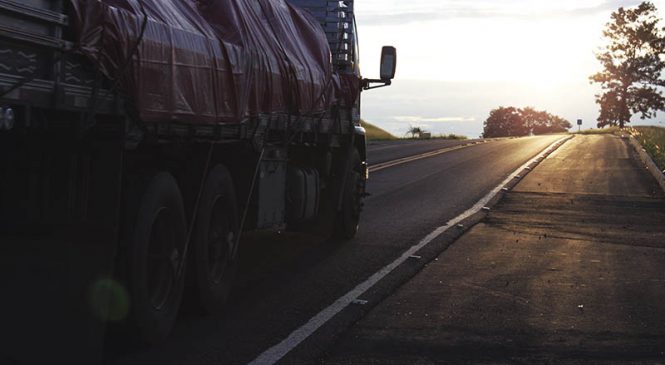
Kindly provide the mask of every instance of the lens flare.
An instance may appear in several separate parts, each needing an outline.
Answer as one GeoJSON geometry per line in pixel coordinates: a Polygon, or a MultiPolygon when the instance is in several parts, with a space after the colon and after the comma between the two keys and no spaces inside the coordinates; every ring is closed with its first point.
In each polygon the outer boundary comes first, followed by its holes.
{"type": "Polygon", "coordinates": [[[92,285],[90,292],[90,302],[92,313],[105,322],[115,322],[120,321],[126,318],[129,312],[130,305],[129,294],[123,285],[112,279],[107,278],[99,280],[92,285]]]}

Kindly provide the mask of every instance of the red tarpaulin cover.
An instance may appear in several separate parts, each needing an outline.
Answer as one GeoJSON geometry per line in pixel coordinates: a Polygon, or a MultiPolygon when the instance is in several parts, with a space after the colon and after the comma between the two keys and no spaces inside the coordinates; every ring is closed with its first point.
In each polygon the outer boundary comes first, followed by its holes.
{"type": "MultiPolygon", "coordinates": [[[[283,113],[310,115],[325,111],[340,95],[341,84],[356,89],[356,82],[342,81],[333,73],[330,50],[324,31],[310,14],[281,0],[70,0],[73,6],[73,18],[81,49],[109,78],[118,80],[120,86],[133,100],[143,122],[176,121],[188,123],[239,123],[249,117],[264,113],[283,113]],[[148,18],[140,45],[138,41],[144,26],[144,13],[148,18]]],[[[353,103],[360,89],[352,91],[346,86],[345,99],[353,103]]]]}

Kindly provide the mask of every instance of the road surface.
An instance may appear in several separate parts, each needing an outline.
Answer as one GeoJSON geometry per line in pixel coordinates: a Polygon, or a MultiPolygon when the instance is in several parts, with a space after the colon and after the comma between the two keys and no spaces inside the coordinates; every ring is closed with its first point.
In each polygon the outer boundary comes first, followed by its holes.
{"type": "MultiPolygon", "coordinates": [[[[104,352],[94,352],[85,363],[132,364],[224,364],[271,363],[279,360],[282,364],[345,363],[541,363],[569,361],[580,364],[612,357],[619,363],[657,363],[665,340],[665,312],[662,308],[663,287],[665,199],[652,180],[635,161],[621,139],[613,137],[577,137],[567,142],[520,181],[512,176],[563,137],[559,135],[497,140],[459,147],[469,141],[440,141],[384,143],[369,145],[369,160],[375,165],[409,157],[405,162],[372,171],[368,189],[372,195],[367,199],[358,236],[350,242],[335,242],[300,233],[255,233],[242,238],[240,273],[225,316],[218,318],[203,317],[185,308],[170,339],[155,347],[131,347],[117,341],[107,341],[104,352]],[[498,202],[490,198],[507,180],[519,185],[502,199],[486,220],[481,208],[498,202]],[[423,248],[409,255],[413,246],[425,242],[423,248]],[[439,229],[453,219],[454,224],[444,232],[439,229]],[[444,153],[430,154],[445,147],[444,153]]],[[[85,351],[81,343],[67,341],[66,317],[58,318],[64,291],[73,290],[66,280],[54,280],[49,270],[61,270],[73,277],[62,261],[54,260],[52,267],[41,267],[33,276],[51,289],[33,293],[13,277],[5,277],[5,291],[22,288],[12,310],[2,314],[20,325],[20,331],[6,335],[0,353],[0,363],[39,363],[49,359],[78,361],[60,357],[85,351]]],[[[25,261],[35,254],[44,256],[44,246],[25,249],[25,261]]],[[[64,254],[88,257],[93,253],[73,251],[64,254]]],[[[4,255],[8,264],[17,266],[20,260],[4,255]]],[[[89,302],[82,294],[80,308],[89,302]]]]}
{"type": "Polygon", "coordinates": [[[637,161],[626,142],[615,136],[578,136],[565,144],[531,172],[478,224],[437,257],[410,281],[381,303],[329,348],[317,363],[336,364],[660,364],[665,363],[665,207],[665,196],[655,181],[637,161]]]}
{"type": "Polygon", "coordinates": [[[409,156],[421,154],[445,148],[482,142],[486,140],[451,140],[441,139],[419,140],[408,140],[384,141],[368,141],[368,164],[373,165],[409,156]]]}
{"type": "MultiPolygon", "coordinates": [[[[434,229],[467,209],[518,168],[562,136],[544,136],[495,141],[471,146],[385,169],[370,175],[369,191],[373,194],[367,199],[360,230],[355,239],[345,243],[325,241],[311,236],[287,233],[277,234],[255,234],[244,238],[241,253],[242,266],[238,283],[233,292],[227,315],[219,319],[203,318],[193,314],[182,316],[172,336],[164,344],[148,349],[129,349],[111,346],[107,351],[106,360],[115,364],[142,364],[149,363],[172,364],[246,364],[284,339],[318,313],[400,255],[434,229]]],[[[286,363],[308,363],[320,355],[334,337],[346,329],[363,314],[364,309],[360,305],[358,309],[343,313],[324,325],[316,334],[292,351],[282,360],[286,363]]],[[[407,271],[389,277],[371,291],[378,297],[385,296],[416,272],[407,271]]],[[[383,149],[394,151],[393,159],[423,152],[422,146],[407,144],[399,147],[383,149]]],[[[375,147],[370,147],[370,162],[375,154],[380,154],[375,147]]]]}

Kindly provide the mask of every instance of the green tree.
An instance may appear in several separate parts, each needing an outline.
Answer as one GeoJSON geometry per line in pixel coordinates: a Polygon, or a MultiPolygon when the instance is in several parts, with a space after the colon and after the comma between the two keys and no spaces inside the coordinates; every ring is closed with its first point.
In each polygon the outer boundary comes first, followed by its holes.
{"type": "Polygon", "coordinates": [[[660,77],[665,65],[663,58],[665,47],[664,28],[660,27],[660,19],[657,14],[657,8],[650,2],[642,2],[639,6],[626,9],[622,7],[613,13],[603,33],[607,43],[596,55],[603,68],[602,71],[590,77],[591,82],[601,84],[602,92],[595,97],[600,107],[598,127],[618,125],[622,128],[629,122],[633,114],[639,113],[642,119],[654,117],[658,110],[665,110],[665,100],[660,89],[665,83],[660,77]]]}

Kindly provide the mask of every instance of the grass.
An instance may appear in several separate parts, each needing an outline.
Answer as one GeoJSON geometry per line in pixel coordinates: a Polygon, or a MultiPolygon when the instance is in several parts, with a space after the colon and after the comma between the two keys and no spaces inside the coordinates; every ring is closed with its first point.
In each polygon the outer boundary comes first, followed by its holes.
{"type": "Polygon", "coordinates": [[[451,134],[441,134],[437,136],[432,136],[432,139],[436,139],[455,140],[467,140],[468,138],[467,136],[450,133],[451,134]]]}
{"type": "Polygon", "coordinates": [[[653,159],[660,169],[665,171],[665,128],[652,126],[636,126],[638,127],[627,128],[628,132],[636,138],[653,159]]]}
{"type": "Polygon", "coordinates": [[[433,135],[427,138],[411,137],[407,136],[402,139],[413,140],[431,140],[435,139],[440,140],[438,139],[449,140],[467,140],[468,138],[467,136],[454,134],[450,133],[452,134],[445,134],[433,135]]]}
{"type": "Polygon", "coordinates": [[[361,120],[361,125],[365,128],[366,132],[366,136],[367,140],[373,141],[390,140],[395,140],[399,139],[388,132],[374,125],[363,120],[361,120]]]}
{"type": "Polygon", "coordinates": [[[441,138],[445,139],[456,140],[467,140],[468,138],[468,137],[463,135],[459,135],[451,133],[451,134],[446,135],[442,135],[441,138]]]}
{"type": "Polygon", "coordinates": [[[573,132],[576,134],[590,135],[593,134],[615,134],[621,131],[619,127],[608,127],[610,128],[592,129],[583,130],[579,132],[573,132]]]}
{"type": "MultiPolygon", "coordinates": [[[[366,132],[366,136],[367,140],[372,141],[377,141],[396,140],[401,139],[378,127],[368,122],[361,120],[361,125],[365,128],[366,132]]],[[[435,139],[458,140],[464,140],[468,139],[468,137],[451,133],[452,134],[445,134],[433,135],[428,139],[435,139]]],[[[403,138],[406,139],[411,139],[418,140],[421,138],[403,138]]]]}

